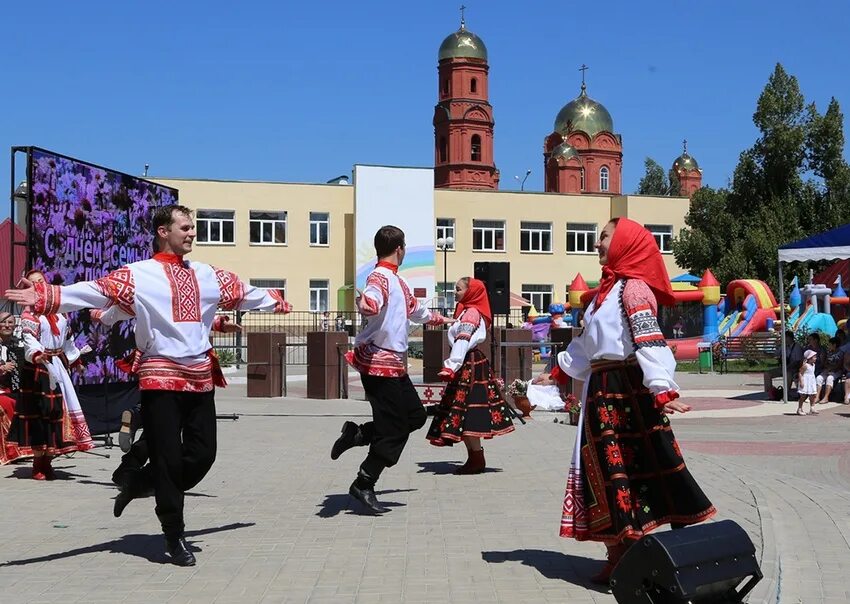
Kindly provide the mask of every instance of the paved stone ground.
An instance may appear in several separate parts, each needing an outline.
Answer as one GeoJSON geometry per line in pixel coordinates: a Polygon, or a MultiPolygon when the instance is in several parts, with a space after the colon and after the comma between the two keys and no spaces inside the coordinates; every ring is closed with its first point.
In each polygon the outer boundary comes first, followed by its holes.
{"type": "MultiPolygon", "coordinates": [[[[198,557],[198,566],[186,570],[167,564],[151,499],[134,501],[119,520],[111,516],[114,489],[108,480],[121,452],[109,449],[110,459],[84,454],[55,463],[61,479],[51,483],[30,481],[27,464],[0,467],[0,500],[5,511],[0,517],[0,582],[3,602],[437,602],[614,602],[613,596],[585,581],[603,558],[603,546],[560,539],[557,534],[566,470],[576,429],[552,422],[553,414],[535,413],[535,420],[486,445],[489,473],[461,478],[450,473],[463,457],[461,449],[437,449],[424,442],[424,430],[414,435],[398,466],[387,471],[379,484],[379,499],[393,509],[383,517],[362,516],[346,492],[365,451],[357,448],[333,463],[328,452],[344,418],[368,416],[368,405],[361,401],[312,401],[301,399],[246,399],[245,386],[237,383],[218,395],[220,413],[239,413],[238,421],[219,420],[219,456],[212,472],[186,500],[188,538],[198,557]]],[[[794,404],[761,403],[751,396],[761,377],[682,375],[680,382],[698,411],[673,420],[690,468],[719,510],[719,519],[731,518],[745,528],[755,544],[765,576],[749,602],[836,603],[850,601],[846,578],[850,531],[846,509],[850,488],[850,448],[847,437],[850,409],[835,405],[810,418],[793,416],[794,404]]]]}

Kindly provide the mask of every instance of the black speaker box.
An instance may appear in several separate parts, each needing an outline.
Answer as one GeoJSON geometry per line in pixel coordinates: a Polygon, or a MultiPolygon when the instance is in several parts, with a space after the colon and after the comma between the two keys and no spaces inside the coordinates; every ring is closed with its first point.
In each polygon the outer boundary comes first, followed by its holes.
{"type": "Polygon", "coordinates": [[[510,311],[510,262],[474,262],[474,277],[484,282],[487,290],[491,311],[494,315],[508,315],[510,311]]]}
{"type": "Polygon", "coordinates": [[[741,602],[763,576],[756,558],[755,547],[744,529],[730,519],[647,535],[627,550],[611,575],[612,593],[619,604],[713,604],[741,602]],[[746,580],[745,584],[738,591],[738,586],[746,580]]]}

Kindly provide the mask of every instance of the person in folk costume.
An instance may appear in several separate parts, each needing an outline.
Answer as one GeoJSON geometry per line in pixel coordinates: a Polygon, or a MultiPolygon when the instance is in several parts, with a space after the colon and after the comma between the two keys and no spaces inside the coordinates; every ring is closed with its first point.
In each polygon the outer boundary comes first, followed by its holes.
{"type": "Polygon", "coordinates": [[[405,232],[388,224],[377,231],[374,242],[378,263],[368,276],[363,292],[357,291],[356,308],[369,322],[356,337],[353,351],[346,354],[346,361],[360,373],[364,389],[372,410],[372,421],[359,425],[349,421],[344,422],[341,434],[332,447],[331,457],[334,461],[345,451],[355,446],[369,446],[369,450],[348,493],[362,503],[371,514],[388,512],[377,500],[374,487],[383,470],[396,464],[411,433],[422,427],[427,422],[427,413],[407,373],[406,362],[409,322],[439,325],[455,321],[432,312],[413,296],[407,281],[397,272],[405,257],[405,232]]]}
{"type": "Polygon", "coordinates": [[[20,394],[20,377],[21,369],[24,363],[23,349],[21,343],[14,335],[16,324],[15,316],[11,313],[6,311],[0,311],[0,466],[12,461],[6,451],[6,443],[7,437],[15,411],[17,400],[20,394]]]}
{"type": "MultiPolygon", "coordinates": [[[[192,249],[196,233],[191,210],[185,206],[167,205],[156,209],[152,221],[158,252],[150,259],[129,264],[97,280],[59,287],[25,281],[26,289],[6,291],[6,297],[19,303],[32,305],[39,313],[86,308],[106,309],[116,304],[125,315],[136,317],[135,336],[138,350],[132,369],[139,377],[143,421],[150,453],[157,514],[164,532],[167,552],[175,565],[192,566],[196,561],[184,538],[184,492],[199,483],[213,465],[216,452],[216,434],[215,387],[226,385],[209,339],[218,306],[228,310],[270,310],[285,313],[292,309],[278,291],[259,289],[245,284],[234,273],[183,259],[192,249]]],[[[151,485],[144,481],[145,474],[138,472],[137,483],[119,493],[115,500],[114,514],[119,517],[131,499],[148,491],[151,485]]],[[[233,323],[228,330],[238,330],[239,326],[233,323]]]]}
{"type": "MultiPolygon", "coordinates": [[[[91,450],[94,445],[68,370],[81,366],[81,351],[75,346],[66,315],[55,312],[34,312],[28,307],[21,316],[22,338],[25,362],[20,375],[21,388],[20,394],[7,439],[7,454],[10,459],[33,456],[32,478],[36,480],[53,480],[56,476],[51,464],[52,457],[73,452],[91,450]]],[[[34,270],[27,273],[25,282],[46,285],[44,275],[34,270]]]]}
{"type": "Polygon", "coordinates": [[[570,376],[582,386],[582,405],[566,490],[560,534],[564,537],[602,542],[607,546],[607,563],[593,581],[607,583],[616,564],[632,543],[663,524],[672,524],[674,528],[704,521],[715,515],[715,509],[687,469],[667,415],[688,412],[691,407],[679,401],[678,387],[674,379],[676,363],[657,322],[657,304],[672,305],[674,300],[666,268],[654,238],[642,225],[623,217],[607,223],[596,245],[603,268],[599,289],[584,314],[584,330],[559,356],[551,374],[538,377],[537,383],[566,382],[570,376]]]}
{"type": "Polygon", "coordinates": [[[435,446],[450,446],[463,440],[468,452],[468,460],[456,470],[456,474],[475,474],[483,472],[486,466],[481,440],[512,432],[514,428],[507,406],[487,358],[477,347],[486,339],[488,329],[493,321],[485,284],[477,279],[465,277],[456,282],[455,289],[457,303],[454,317],[457,321],[448,329],[447,336],[452,347],[449,358],[444,361],[439,377],[448,383],[426,438],[435,446]]]}

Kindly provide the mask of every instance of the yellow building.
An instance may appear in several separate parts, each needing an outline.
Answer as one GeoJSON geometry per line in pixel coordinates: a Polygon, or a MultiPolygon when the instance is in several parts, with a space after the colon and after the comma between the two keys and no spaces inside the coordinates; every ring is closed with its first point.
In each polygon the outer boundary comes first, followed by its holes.
{"type": "MultiPolygon", "coordinates": [[[[451,236],[455,242],[448,251],[436,250],[436,292],[444,292],[443,273],[451,285],[458,277],[472,275],[474,262],[510,262],[510,290],[530,300],[543,312],[552,300],[566,302],[567,286],[579,272],[591,284],[599,278],[600,269],[593,243],[609,218],[625,216],[644,224],[655,234],[671,277],[683,272],[670,253],[671,239],[681,231],[689,205],[688,198],[627,195],[573,194],[434,188],[434,239],[451,236]]],[[[179,189],[180,202],[195,210],[198,235],[192,258],[232,270],[255,285],[280,288],[297,310],[342,310],[351,308],[355,266],[354,221],[356,184],[307,184],[177,179],[155,179],[159,183],[179,189]]],[[[450,284],[447,305],[453,305],[450,284]]]]}

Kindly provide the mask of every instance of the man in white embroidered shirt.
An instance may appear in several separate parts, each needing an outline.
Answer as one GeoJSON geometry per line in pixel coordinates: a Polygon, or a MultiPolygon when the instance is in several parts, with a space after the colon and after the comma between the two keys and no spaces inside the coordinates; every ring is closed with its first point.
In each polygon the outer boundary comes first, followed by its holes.
{"type": "Polygon", "coordinates": [[[331,458],[336,459],[346,450],[354,446],[369,446],[369,452],[348,492],[374,514],[389,511],[378,503],[374,490],[375,483],[383,470],[396,464],[411,433],[425,425],[428,416],[407,374],[405,361],[408,345],[408,321],[438,325],[455,321],[432,312],[414,298],[406,281],[397,272],[405,256],[405,240],[403,231],[393,226],[384,226],[375,234],[374,243],[379,263],[367,278],[364,292],[358,292],[357,305],[359,312],[368,318],[368,324],[356,337],[354,350],[346,354],[347,361],[360,372],[365,392],[372,409],[373,420],[359,426],[352,422],[345,422],[340,436],[332,447],[331,458]]]}
{"type": "MultiPolygon", "coordinates": [[[[246,285],[235,274],[200,263],[184,260],[184,255],[191,252],[196,233],[190,209],[183,206],[171,205],[156,209],[153,221],[156,254],[151,259],[129,264],[97,280],[60,287],[23,281],[24,289],[6,291],[6,297],[23,305],[31,305],[37,313],[67,312],[87,308],[106,309],[117,305],[119,312],[127,318],[136,317],[135,334],[139,354],[133,368],[139,378],[143,421],[150,449],[151,475],[156,497],[156,511],[166,538],[166,549],[173,563],[180,566],[193,566],[196,560],[185,542],[183,513],[184,493],[199,483],[212,466],[216,454],[215,386],[226,385],[209,341],[210,332],[216,322],[216,310],[272,310],[276,312],[289,312],[291,307],[276,290],[265,290],[246,285]]],[[[114,512],[119,517],[125,506],[149,486],[140,484],[125,490],[116,498],[114,512]]]]}

